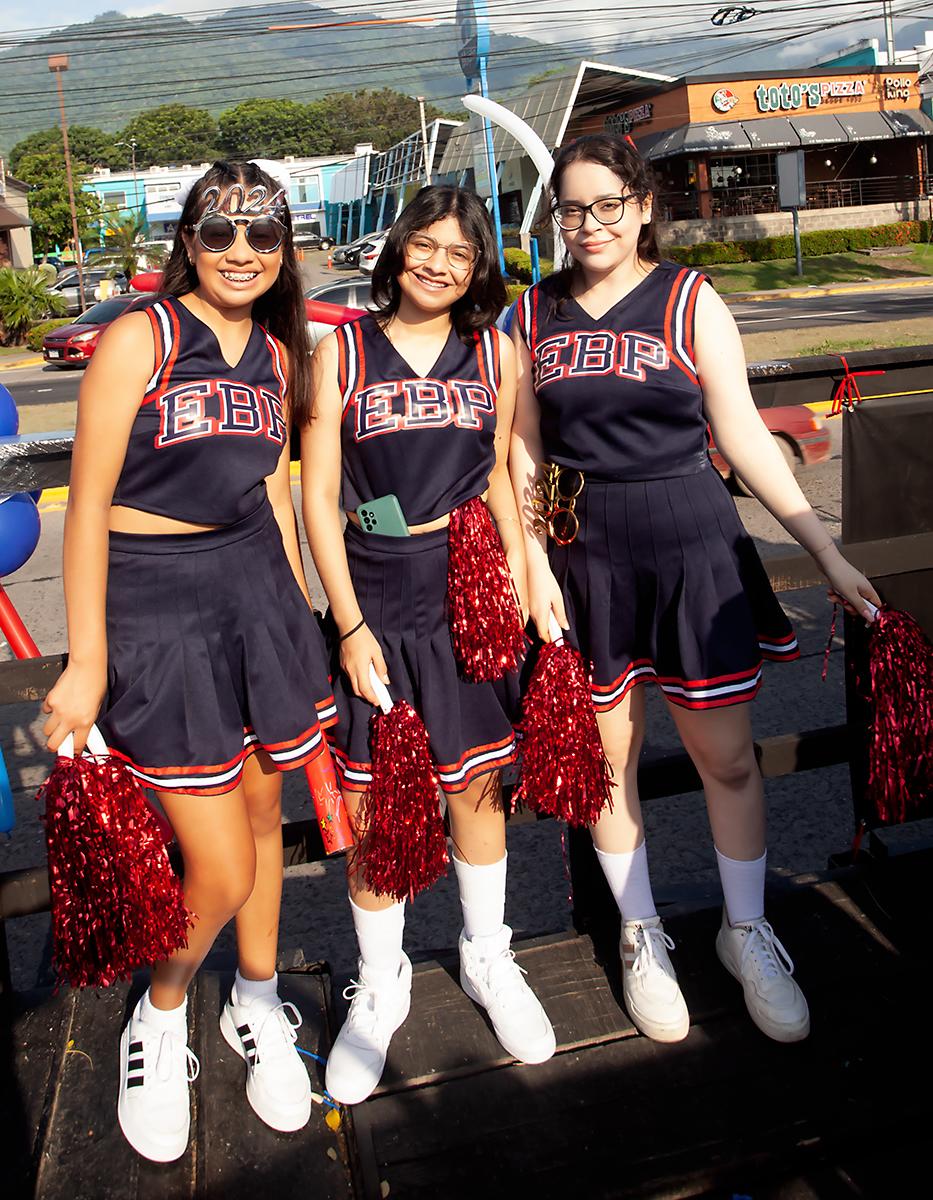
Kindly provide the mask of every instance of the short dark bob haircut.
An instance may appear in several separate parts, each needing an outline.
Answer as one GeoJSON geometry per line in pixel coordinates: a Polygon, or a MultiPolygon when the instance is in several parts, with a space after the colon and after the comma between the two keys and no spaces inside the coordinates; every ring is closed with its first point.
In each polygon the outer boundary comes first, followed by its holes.
{"type": "MultiPolygon", "coordinates": [[[[561,189],[565,172],[570,165],[580,162],[589,162],[607,167],[618,179],[622,189],[643,204],[654,195],[655,183],[650,168],[632,144],[623,137],[604,133],[581,136],[558,151],[549,185],[549,209],[562,201],[561,189]]],[[[662,260],[658,242],[657,205],[652,203],[652,216],[649,222],[641,226],[637,243],[637,254],[640,261],[655,264],[662,260]]],[[[582,270],[577,262],[572,259],[571,264],[555,274],[556,295],[561,303],[570,297],[574,283],[582,270]]]]}
{"type": "MultiPolygon", "coordinates": [[[[286,228],[286,235],[282,244],[282,263],[276,282],[253,304],[252,317],[287,348],[289,358],[287,411],[292,425],[300,427],[310,419],[311,396],[310,346],[301,277],[292,237],[292,224],[288,205],[285,201],[276,215],[286,228]]],[[[185,201],[172,249],[163,273],[162,293],[179,298],[194,291],[199,283],[196,268],[188,257],[182,234],[191,234],[205,207],[204,197],[208,187],[217,186],[223,191],[234,184],[241,183],[248,194],[251,187],[264,184],[270,199],[282,186],[252,162],[217,161],[194,184],[185,201]]]]}
{"type": "Polygon", "coordinates": [[[384,328],[398,311],[402,294],[398,278],[405,269],[405,245],[410,234],[421,231],[448,217],[455,217],[459,223],[465,240],[478,250],[468,290],[450,309],[450,318],[457,335],[465,342],[470,341],[475,333],[485,330],[495,323],[507,299],[506,285],[499,264],[499,254],[488,213],[483,202],[476,193],[455,187],[434,185],[423,188],[401,213],[390,230],[372,275],[372,296],[376,309],[374,316],[384,328]]]}

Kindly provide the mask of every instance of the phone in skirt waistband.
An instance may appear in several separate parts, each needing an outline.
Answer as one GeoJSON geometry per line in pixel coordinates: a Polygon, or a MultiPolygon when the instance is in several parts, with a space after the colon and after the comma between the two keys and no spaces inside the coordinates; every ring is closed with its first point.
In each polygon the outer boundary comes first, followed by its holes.
{"type": "Polygon", "coordinates": [[[393,494],[388,494],[358,506],[355,511],[363,531],[367,533],[393,537],[406,537],[411,536],[403,511],[397,497],[393,494]]]}

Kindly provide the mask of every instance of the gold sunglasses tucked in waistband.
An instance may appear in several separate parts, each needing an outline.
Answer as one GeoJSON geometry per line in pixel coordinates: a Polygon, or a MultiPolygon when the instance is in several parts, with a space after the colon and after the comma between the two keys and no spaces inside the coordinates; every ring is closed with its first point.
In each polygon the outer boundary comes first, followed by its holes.
{"type": "Polygon", "coordinates": [[[575,512],[575,504],[584,487],[584,475],[579,470],[552,463],[543,463],[539,477],[535,481],[532,499],[532,506],[536,515],[534,528],[545,531],[560,546],[568,545],[575,539],[579,531],[579,520],[575,512]]]}

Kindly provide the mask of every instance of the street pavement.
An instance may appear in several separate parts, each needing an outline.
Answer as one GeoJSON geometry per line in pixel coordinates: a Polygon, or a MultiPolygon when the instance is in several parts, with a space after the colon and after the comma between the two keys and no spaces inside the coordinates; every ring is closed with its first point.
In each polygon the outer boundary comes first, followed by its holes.
{"type": "Polygon", "coordinates": [[[774,331],[793,328],[800,323],[826,325],[871,324],[884,321],[933,318],[933,286],[913,289],[853,292],[831,295],[729,303],[741,332],[774,331]]]}

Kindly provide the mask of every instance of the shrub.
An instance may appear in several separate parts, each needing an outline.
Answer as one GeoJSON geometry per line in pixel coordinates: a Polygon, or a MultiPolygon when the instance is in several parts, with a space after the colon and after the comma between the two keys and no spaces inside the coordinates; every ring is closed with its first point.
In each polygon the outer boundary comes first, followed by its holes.
{"type": "Polygon", "coordinates": [[[66,304],[62,296],[50,292],[43,274],[33,267],[19,270],[9,267],[0,268],[0,323],[3,327],[6,343],[17,344],[23,340],[30,327],[38,320],[51,314],[63,313],[66,304]]]}
{"type": "MultiPolygon", "coordinates": [[[[531,256],[526,252],[514,247],[507,247],[504,251],[504,258],[508,274],[524,284],[530,284],[532,280],[531,256]]],[[[553,270],[553,261],[542,257],[539,262],[542,277],[551,274],[553,270]]]]}
{"type": "Polygon", "coordinates": [[[72,318],[65,317],[45,321],[32,326],[25,338],[27,348],[35,352],[41,352],[43,340],[46,334],[59,327],[71,323],[72,318]]]}

